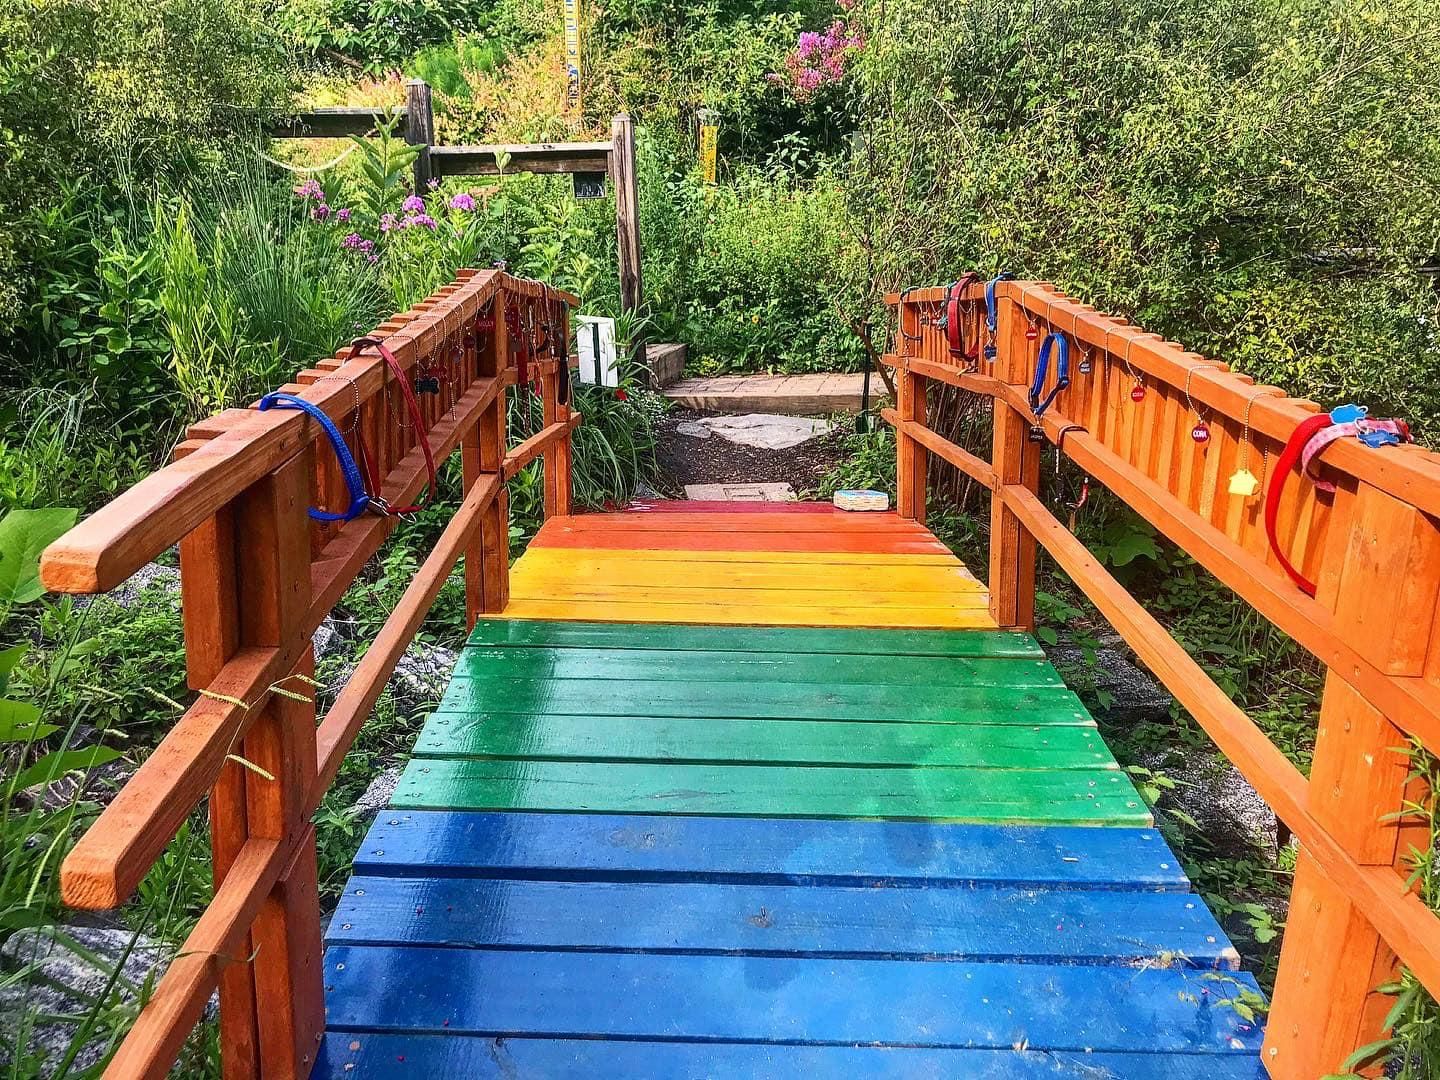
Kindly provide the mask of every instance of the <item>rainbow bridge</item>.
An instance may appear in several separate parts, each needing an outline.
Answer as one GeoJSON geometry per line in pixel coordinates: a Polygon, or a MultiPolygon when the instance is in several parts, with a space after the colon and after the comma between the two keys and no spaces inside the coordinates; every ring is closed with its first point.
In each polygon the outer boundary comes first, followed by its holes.
{"type": "Polygon", "coordinates": [[[512,327],[565,321],[572,298],[499,272],[470,273],[375,331],[384,344],[328,359],[284,388],[375,448],[386,502],[404,506],[427,481],[426,456],[461,455],[465,498],[363,660],[323,719],[301,687],[314,668],[309,636],[395,527],[389,515],[316,523],[306,505],[344,505],[346,487],[315,414],[234,409],[191,429],[174,462],[78,526],[45,554],[44,581],[61,592],[106,591],[171,544],[180,543],[190,682],[204,692],[65,861],[63,895],[78,908],[121,904],[200,800],[209,798],[217,894],[110,1065],[107,1077],[163,1076],[217,988],[226,1077],[647,1077],[1314,1078],[1373,1035],[1388,1003],[1374,990],[1403,963],[1433,987],[1440,962],[1436,919],[1404,884],[1406,768],[1387,748],[1434,732],[1436,692],[1430,639],[1440,581],[1440,462],[1418,449],[1379,452],[1338,440],[1324,455],[1333,494],[1291,477],[1276,551],[1256,503],[1224,494],[1241,454],[1272,460],[1314,409],[1033,283],[1000,283],[992,365],[968,362],[938,315],[947,308],[982,336],[983,289],[913,290],[895,298],[899,486],[895,512],[849,513],[819,504],[640,503],[611,514],[573,512],[567,332],[540,349],[512,327]],[[1032,636],[1035,558],[1043,546],[1296,832],[1302,852],[1272,1011],[1258,1018],[1259,989],[1155,826],[1148,807],[1032,636]],[[1313,773],[1301,775],[1035,495],[1041,451],[1052,444],[1332,667],[1313,773]],[[442,701],[426,723],[392,800],[363,839],[337,909],[321,933],[312,814],[430,606],[461,561],[472,630],[442,701]],[[930,459],[965,471],[993,494],[987,588],[923,524],[930,459]],[[933,381],[994,399],[992,461],[950,443],[927,425],[926,385],[933,381]],[[543,461],[547,523],[510,567],[505,483],[532,460],[543,461]],[[1035,407],[1035,323],[1087,356],[1086,369],[1035,407]],[[394,423],[413,370],[455,369],[412,426],[394,423]],[[505,443],[506,393],[539,393],[544,427],[516,446],[505,443]],[[1279,557],[1319,581],[1315,597],[1292,586],[1279,557]],[[1208,446],[1191,436],[1197,400],[1212,427],[1208,446]]]}

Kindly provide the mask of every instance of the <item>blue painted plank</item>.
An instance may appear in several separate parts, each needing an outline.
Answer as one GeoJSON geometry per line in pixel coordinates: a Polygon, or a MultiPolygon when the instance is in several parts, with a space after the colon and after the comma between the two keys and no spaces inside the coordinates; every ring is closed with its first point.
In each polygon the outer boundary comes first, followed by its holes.
{"type": "Polygon", "coordinates": [[[914,822],[589,814],[553,814],[388,810],[379,815],[355,859],[356,873],[560,880],[674,881],[910,887],[959,887],[998,883],[1033,887],[1186,891],[1190,886],[1174,855],[1154,828],[992,826],[914,822]]]}
{"type": "Polygon", "coordinates": [[[889,1045],[1005,1049],[1228,1053],[1257,1053],[1262,1032],[1218,1001],[1237,985],[1257,989],[1249,975],[1206,973],[1177,969],[718,956],[488,951],[458,949],[331,946],[325,957],[329,1030],[515,1036],[889,1045]]]}
{"type": "Polygon", "coordinates": [[[326,1037],[312,1080],[616,1080],[642,1077],[646,1080],[790,1080],[802,1076],[810,1080],[933,1080],[950,1077],[960,1080],[1266,1080],[1258,1058],[1242,1055],[1058,1052],[998,1050],[941,1050],[874,1047],[821,1047],[712,1043],[634,1042],[331,1033],[326,1037]]]}
{"type": "Polygon", "coordinates": [[[768,627],[564,622],[498,619],[478,621],[469,639],[472,645],[519,647],[589,647],[617,651],[633,648],[659,648],[678,651],[717,649],[748,652],[967,657],[1005,657],[1043,659],[1044,654],[1031,635],[1009,631],[768,627]]]}
{"type": "Polygon", "coordinates": [[[923,890],[752,885],[505,881],[430,877],[406,878],[357,876],[348,883],[329,928],[329,943],[434,945],[488,948],[625,951],[702,954],[786,955],[1097,964],[1153,964],[1238,969],[1238,956],[1200,898],[1190,894],[1005,888],[923,890]]]}

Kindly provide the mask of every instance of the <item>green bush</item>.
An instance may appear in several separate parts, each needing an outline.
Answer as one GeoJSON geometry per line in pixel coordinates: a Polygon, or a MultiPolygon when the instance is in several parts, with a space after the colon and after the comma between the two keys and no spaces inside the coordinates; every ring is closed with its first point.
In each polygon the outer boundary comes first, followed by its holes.
{"type": "Polygon", "coordinates": [[[236,138],[253,142],[262,113],[286,104],[292,79],[284,44],[267,26],[265,5],[258,0],[54,0],[9,0],[0,10],[0,351],[24,352],[4,339],[22,336],[7,325],[21,319],[32,298],[29,265],[48,258],[49,224],[46,219],[64,185],[75,185],[95,212],[123,210],[115,195],[119,177],[142,189],[156,178],[179,179],[216,168],[234,154],[236,138]]]}
{"type": "Polygon", "coordinates": [[[964,267],[1051,278],[1100,307],[1133,315],[1142,325],[1288,388],[1328,401],[1357,397],[1380,413],[1408,415],[1433,433],[1440,408],[1434,289],[1420,271],[1440,250],[1440,8],[1434,0],[1145,0],[1096,4],[1070,0],[1030,8],[983,0],[954,13],[903,0],[880,23],[873,7],[861,71],[872,129],[874,168],[854,171],[855,213],[876,238],[881,284],[920,284],[952,278],[964,267]]]}

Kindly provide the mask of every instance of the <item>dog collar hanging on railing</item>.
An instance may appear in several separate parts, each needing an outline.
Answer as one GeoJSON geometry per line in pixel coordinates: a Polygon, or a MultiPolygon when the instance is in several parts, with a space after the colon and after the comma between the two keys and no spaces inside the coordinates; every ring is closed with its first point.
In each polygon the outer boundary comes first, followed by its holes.
{"type": "Polygon", "coordinates": [[[939,324],[945,333],[950,353],[972,364],[979,359],[980,345],[980,336],[978,332],[972,348],[967,351],[965,347],[965,334],[967,291],[981,280],[977,273],[971,271],[964,274],[946,289],[944,314],[939,324]]]}
{"type": "Polygon", "coordinates": [[[1013,274],[1002,271],[985,284],[985,302],[986,308],[985,325],[987,333],[987,340],[983,348],[983,354],[986,361],[993,364],[997,356],[998,310],[996,294],[996,286],[1003,281],[1013,280],[1013,274]]]}
{"type": "Polygon", "coordinates": [[[1040,347],[1034,380],[1029,392],[1029,403],[1037,422],[1045,413],[1058,394],[1069,386],[1069,344],[1067,339],[1059,332],[1051,332],[1044,339],[1040,347]],[[1050,392],[1041,398],[1048,373],[1052,347],[1056,356],[1056,381],[1050,392]]]}
{"type": "Polygon", "coordinates": [[[380,339],[373,337],[361,337],[352,342],[347,361],[356,358],[364,348],[375,348],[389,370],[395,382],[399,386],[427,467],[427,486],[420,501],[409,506],[395,507],[388,505],[380,494],[380,478],[376,476],[368,450],[363,440],[359,440],[360,458],[372,495],[371,506],[379,512],[401,515],[417,512],[428,506],[435,496],[438,486],[438,475],[423,416],[406,372],[387,345],[380,339]]]}
{"type": "Polygon", "coordinates": [[[315,520],[325,522],[350,521],[366,512],[371,506],[372,500],[361,472],[343,436],[329,416],[315,404],[296,395],[283,392],[273,392],[260,399],[257,408],[262,411],[278,408],[305,412],[321,426],[331,444],[345,480],[350,498],[350,504],[344,513],[329,512],[313,507],[308,508],[308,515],[315,520]]]}
{"type": "Polygon", "coordinates": [[[1349,404],[1305,419],[1295,428],[1276,463],[1266,496],[1265,511],[1266,534],[1271,548],[1282,567],[1301,590],[1313,598],[1318,588],[1292,564],[1279,544],[1277,532],[1278,509],[1285,481],[1297,462],[1301,464],[1303,474],[1312,478],[1321,491],[1335,491],[1335,484],[1316,477],[1319,452],[1339,438],[1354,436],[1364,445],[1375,448],[1412,441],[1407,422],[1400,420],[1369,420],[1366,407],[1349,404]]]}

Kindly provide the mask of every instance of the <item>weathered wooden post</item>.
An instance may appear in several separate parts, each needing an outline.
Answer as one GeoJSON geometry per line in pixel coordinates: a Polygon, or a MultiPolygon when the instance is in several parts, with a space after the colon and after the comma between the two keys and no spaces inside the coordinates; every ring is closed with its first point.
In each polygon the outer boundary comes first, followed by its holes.
{"type": "Polygon", "coordinates": [[[638,212],[638,184],[636,172],[636,153],[633,121],[628,114],[622,113],[612,119],[612,146],[610,156],[610,173],[615,189],[617,225],[617,243],[621,309],[625,312],[638,312],[643,303],[643,289],[638,212]]]}
{"type": "Polygon", "coordinates": [[[409,145],[418,146],[420,150],[413,167],[414,187],[417,192],[423,191],[432,177],[430,147],[434,141],[434,123],[431,88],[424,80],[413,79],[406,82],[406,125],[405,140],[409,145]]]}

